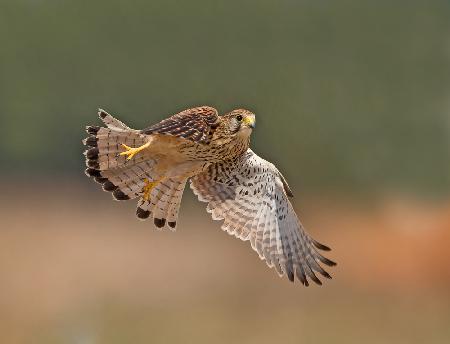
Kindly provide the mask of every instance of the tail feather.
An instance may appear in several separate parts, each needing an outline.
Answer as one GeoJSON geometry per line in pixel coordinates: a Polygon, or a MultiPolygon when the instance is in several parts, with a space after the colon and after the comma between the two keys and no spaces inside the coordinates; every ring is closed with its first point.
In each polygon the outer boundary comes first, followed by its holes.
{"type": "Polygon", "coordinates": [[[130,128],[103,110],[99,110],[99,116],[107,127],[93,126],[85,127],[89,136],[82,141],[86,148],[84,154],[86,158],[86,174],[102,185],[104,191],[111,192],[114,199],[119,200],[126,200],[140,197],[136,213],[141,220],[152,216],[154,224],[159,228],[167,226],[172,229],[176,228],[180,204],[187,179],[179,179],[173,178],[165,180],[154,187],[148,200],[144,199],[144,188],[148,181],[155,181],[162,177],[155,172],[155,167],[158,161],[158,157],[148,156],[143,152],[129,160],[119,154],[124,151],[122,144],[132,147],[138,147],[146,143],[148,137],[135,130],[130,128]]]}
{"type": "Polygon", "coordinates": [[[166,225],[173,230],[176,228],[180,204],[182,196],[186,183],[187,179],[177,179],[171,178],[157,185],[152,191],[149,200],[141,198],[138,203],[138,207],[136,213],[140,219],[145,219],[152,216],[154,222],[157,227],[161,228],[166,225]]]}
{"type": "MultiPolygon", "coordinates": [[[[134,130],[122,131],[106,128],[101,128],[95,137],[98,151],[98,160],[101,170],[105,170],[122,166],[135,164],[146,160],[148,157],[143,154],[137,156],[131,161],[126,159],[126,157],[120,155],[124,150],[122,144],[133,147],[137,147],[146,143],[146,139],[145,136],[134,130]]],[[[92,138],[86,139],[92,141],[92,138]]]]}
{"type": "Polygon", "coordinates": [[[112,116],[108,113],[102,109],[99,109],[98,114],[101,120],[111,129],[125,130],[129,130],[132,128],[130,128],[120,121],[112,116]]]}
{"type": "Polygon", "coordinates": [[[106,178],[115,186],[123,191],[128,196],[132,199],[140,196],[147,180],[153,181],[158,179],[158,175],[153,170],[157,160],[150,159],[135,164],[131,166],[123,166],[125,167],[111,169],[101,172],[102,177],[106,178]]]}
{"type": "Polygon", "coordinates": [[[84,171],[88,176],[94,178],[96,182],[102,184],[103,190],[112,192],[113,197],[117,200],[123,200],[135,198],[142,194],[142,189],[144,185],[143,178],[151,178],[155,160],[142,154],[128,161],[125,156],[119,154],[124,151],[122,144],[124,144],[135,147],[145,144],[146,140],[146,136],[141,134],[137,130],[131,129],[127,126],[101,109],[98,114],[107,127],[91,126],[86,127],[86,131],[90,135],[82,141],[87,148],[85,152],[87,169],[84,171]]]}
{"type": "Polygon", "coordinates": [[[168,226],[172,228],[176,228],[179,212],[182,196],[183,195],[187,180],[184,180],[184,181],[180,183],[175,187],[173,192],[171,196],[171,200],[168,207],[167,212],[167,216],[168,226]]]}

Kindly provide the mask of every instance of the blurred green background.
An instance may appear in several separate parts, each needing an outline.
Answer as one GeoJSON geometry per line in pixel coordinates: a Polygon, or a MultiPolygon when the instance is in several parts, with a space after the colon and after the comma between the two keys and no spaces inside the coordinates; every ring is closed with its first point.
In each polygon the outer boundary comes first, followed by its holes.
{"type": "Polygon", "coordinates": [[[278,163],[292,181],[304,190],[335,189],[357,192],[364,192],[394,187],[400,191],[447,193],[450,187],[449,133],[450,51],[450,4],[446,1],[410,1],[404,2],[376,1],[136,1],[2,0],[0,7],[1,76],[0,83],[0,107],[2,132],[0,144],[0,156],[3,173],[27,174],[31,163],[34,171],[43,174],[80,174],[82,130],[85,124],[98,122],[96,111],[99,106],[121,118],[132,127],[141,128],[190,106],[208,104],[216,107],[223,113],[240,106],[254,110],[258,117],[258,129],[254,135],[254,146],[264,156],[278,163]]]}
{"type": "Polygon", "coordinates": [[[0,343],[260,343],[447,343],[450,339],[450,254],[446,245],[450,239],[450,1],[267,0],[221,1],[148,1],[0,0],[0,189],[0,343]],[[100,124],[96,111],[100,106],[134,128],[140,129],[191,106],[212,105],[222,113],[244,106],[258,115],[252,146],[258,154],[278,165],[295,191],[295,205],[313,236],[334,248],[329,256],[340,264],[330,272],[336,278],[321,288],[305,288],[280,279],[244,244],[222,233],[191,195],[186,195],[181,212],[180,230],[175,235],[150,231],[151,224],[138,222],[133,216],[134,203],[114,203],[85,177],[82,141],[86,124],[100,124]]]}

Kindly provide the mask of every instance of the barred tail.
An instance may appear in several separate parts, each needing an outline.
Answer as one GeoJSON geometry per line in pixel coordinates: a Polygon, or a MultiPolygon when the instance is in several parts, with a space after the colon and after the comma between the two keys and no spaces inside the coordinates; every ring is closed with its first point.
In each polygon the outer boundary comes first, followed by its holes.
{"type": "Polygon", "coordinates": [[[131,160],[127,160],[125,156],[118,155],[124,151],[121,144],[124,144],[135,147],[145,144],[145,136],[138,131],[130,128],[104,111],[99,109],[99,116],[108,127],[89,126],[85,129],[89,135],[82,143],[88,148],[84,153],[86,157],[86,162],[87,168],[85,172],[88,176],[94,178],[96,182],[101,184],[104,191],[112,192],[114,199],[119,200],[125,200],[135,198],[142,194],[142,189],[144,185],[144,179],[153,178],[153,168],[156,162],[155,160],[144,155],[137,156],[131,160]]]}
{"type": "Polygon", "coordinates": [[[166,225],[172,229],[176,227],[177,218],[182,194],[187,180],[169,179],[160,183],[152,190],[149,200],[144,199],[144,189],[147,183],[158,180],[162,177],[155,172],[155,166],[158,162],[157,157],[152,157],[145,154],[139,154],[129,160],[119,154],[124,151],[122,144],[133,147],[138,147],[146,143],[147,135],[143,135],[137,130],[132,129],[113,117],[103,110],[99,110],[99,116],[107,127],[89,126],[85,129],[89,135],[82,143],[87,147],[85,152],[87,169],[85,171],[86,175],[93,178],[96,182],[101,184],[104,191],[112,192],[114,200],[127,200],[140,197],[136,214],[141,219],[147,218],[152,214],[156,226],[160,228],[166,225]]]}

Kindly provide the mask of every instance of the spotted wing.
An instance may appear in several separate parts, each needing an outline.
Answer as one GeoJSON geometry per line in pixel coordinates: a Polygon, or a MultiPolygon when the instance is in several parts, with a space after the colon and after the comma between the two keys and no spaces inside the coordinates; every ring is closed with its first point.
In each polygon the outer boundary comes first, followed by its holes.
{"type": "Polygon", "coordinates": [[[331,278],[319,263],[331,266],[336,264],[322,256],[318,250],[329,251],[328,247],[319,243],[310,237],[304,230],[288,198],[285,180],[274,165],[257,156],[250,148],[243,157],[233,162],[214,164],[206,171],[198,175],[191,180],[191,187],[201,201],[208,202],[207,211],[212,214],[213,220],[224,220],[222,229],[235,236],[245,241],[249,240],[253,249],[258,252],[260,258],[265,260],[270,267],[274,267],[280,275],[286,274],[290,280],[294,281],[295,274],[304,286],[309,284],[308,277],[318,284],[322,284],[315,274],[316,271],[326,278],[331,278]]]}
{"type": "Polygon", "coordinates": [[[202,106],[185,110],[141,131],[144,134],[151,134],[155,133],[172,135],[201,143],[208,143],[215,129],[219,122],[219,118],[217,110],[211,107],[206,106],[202,106]]]}

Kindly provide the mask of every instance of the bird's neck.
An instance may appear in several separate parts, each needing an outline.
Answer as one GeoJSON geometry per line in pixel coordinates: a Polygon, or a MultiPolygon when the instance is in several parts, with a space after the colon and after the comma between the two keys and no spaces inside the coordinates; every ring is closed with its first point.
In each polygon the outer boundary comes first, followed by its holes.
{"type": "Polygon", "coordinates": [[[243,155],[248,149],[250,145],[250,136],[248,135],[245,136],[237,135],[230,145],[228,147],[227,158],[232,157],[232,158],[243,155]]]}

